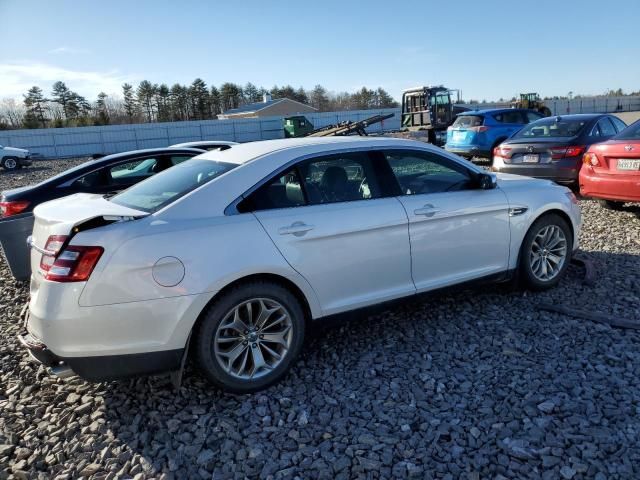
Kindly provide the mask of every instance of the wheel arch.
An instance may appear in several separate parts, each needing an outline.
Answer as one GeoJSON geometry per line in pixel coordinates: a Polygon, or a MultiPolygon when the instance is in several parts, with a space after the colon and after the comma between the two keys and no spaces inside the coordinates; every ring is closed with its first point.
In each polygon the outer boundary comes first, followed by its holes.
{"type": "MultiPolygon", "coordinates": [[[[314,302],[314,298],[310,300],[301,287],[292,280],[282,275],[274,273],[253,273],[238,278],[228,283],[214,294],[210,298],[198,314],[190,330],[191,334],[197,330],[211,305],[228,292],[237,287],[244,284],[259,281],[274,283],[283,286],[293,294],[300,303],[305,316],[305,320],[309,323],[315,318],[321,316],[318,305],[314,302]]],[[[190,344],[194,339],[194,335],[191,336],[190,344]]]]}

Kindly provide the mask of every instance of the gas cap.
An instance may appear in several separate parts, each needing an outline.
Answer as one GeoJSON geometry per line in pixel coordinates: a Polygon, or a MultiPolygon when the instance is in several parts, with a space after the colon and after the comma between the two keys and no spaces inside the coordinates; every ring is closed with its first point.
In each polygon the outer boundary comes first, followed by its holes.
{"type": "Polygon", "coordinates": [[[183,263],[178,258],[171,256],[167,256],[159,259],[154,265],[152,271],[152,275],[156,283],[165,287],[172,287],[178,285],[184,277],[185,273],[185,269],[183,263]]]}

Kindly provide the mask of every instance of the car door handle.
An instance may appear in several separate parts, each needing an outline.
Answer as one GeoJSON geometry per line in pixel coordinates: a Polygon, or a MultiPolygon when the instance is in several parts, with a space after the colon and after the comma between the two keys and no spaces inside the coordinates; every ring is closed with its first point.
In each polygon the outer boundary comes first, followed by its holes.
{"type": "Polygon", "coordinates": [[[303,222],[295,222],[289,226],[279,228],[278,233],[281,235],[287,235],[302,236],[306,234],[306,233],[314,228],[314,226],[306,224],[303,222]]]}
{"type": "Polygon", "coordinates": [[[432,217],[436,214],[440,212],[440,209],[438,209],[431,204],[427,204],[420,208],[414,210],[414,214],[420,216],[432,217]]]}

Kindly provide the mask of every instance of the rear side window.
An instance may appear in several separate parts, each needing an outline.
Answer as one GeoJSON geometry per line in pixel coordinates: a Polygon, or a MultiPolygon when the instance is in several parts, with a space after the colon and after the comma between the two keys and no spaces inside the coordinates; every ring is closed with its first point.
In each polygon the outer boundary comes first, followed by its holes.
{"type": "Polygon", "coordinates": [[[511,138],[537,138],[560,137],[571,137],[579,135],[587,123],[587,120],[571,119],[564,119],[561,117],[548,117],[526,125],[511,138]]]}
{"type": "Polygon", "coordinates": [[[475,127],[482,126],[484,121],[484,117],[480,115],[477,116],[473,115],[462,115],[457,117],[453,124],[453,127],[462,128],[470,128],[475,127]]]}
{"type": "Polygon", "coordinates": [[[602,119],[598,121],[598,125],[600,132],[601,136],[607,137],[615,135],[617,133],[616,130],[611,122],[608,118],[602,118],[602,119]]]}
{"type": "Polygon", "coordinates": [[[240,203],[237,208],[240,213],[245,213],[255,211],[297,207],[302,206],[306,204],[304,195],[302,189],[302,184],[297,169],[293,169],[279,176],[266,184],[260,187],[247,198],[240,203]]]}
{"type": "Polygon", "coordinates": [[[525,123],[522,116],[522,112],[518,110],[516,110],[509,112],[503,112],[499,114],[493,115],[495,120],[501,123],[516,124],[520,124],[525,123]]]}
{"type": "Polygon", "coordinates": [[[110,199],[113,203],[148,212],[153,212],[169,204],[202,185],[235,168],[237,164],[207,160],[194,160],[179,164],[135,185],[110,199]]]}

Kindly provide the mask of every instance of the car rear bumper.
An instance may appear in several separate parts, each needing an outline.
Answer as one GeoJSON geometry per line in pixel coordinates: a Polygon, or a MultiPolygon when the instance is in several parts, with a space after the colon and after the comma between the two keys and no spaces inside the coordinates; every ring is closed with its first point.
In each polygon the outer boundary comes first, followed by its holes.
{"type": "Polygon", "coordinates": [[[150,375],[179,369],[185,349],[178,349],[134,354],[99,356],[73,357],[61,357],[52,352],[45,344],[36,337],[26,331],[18,336],[18,340],[28,351],[32,358],[50,369],[53,374],[62,377],[67,377],[77,375],[87,380],[99,382],[120,379],[137,376],[150,375]]]}
{"type": "Polygon", "coordinates": [[[610,200],[632,202],[640,202],[640,176],[612,175],[595,173],[592,169],[585,168],[580,174],[580,192],[582,196],[610,200]]]}
{"type": "Polygon", "coordinates": [[[445,145],[445,150],[452,153],[466,157],[474,157],[491,158],[492,152],[479,146],[473,145],[466,146],[454,145],[449,146],[445,145]]]}
{"type": "Polygon", "coordinates": [[[575,161],[567,162],[558,162],[551,164],[510,164],[504,163],[500,157],[495,157],[493,162],[492,171],[498,172],[515,174],[519,175],[551,180],[563,184],[573,184],[578,180],[579,168],[575,161]]]}
{"type": "Polygon", "coordinates": [[[211,298],[211,294],[184,295],[132,302],[82,307],[77,301],[85,285],[81,282],[54,282],[43,279],[38,271],[31,278],[31,297],[24,330],[20,340],[38,361],[51,368],[68,368],[81,377],[91,381],[100,381],[144,375],[149,375],[178,369],[188,338],[198,316],[211,298]]]}

